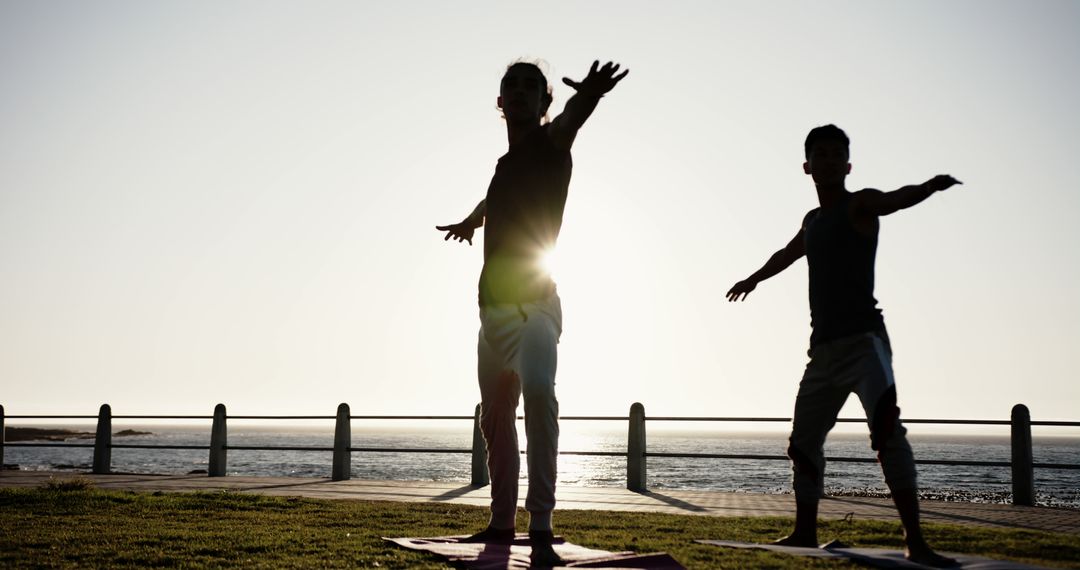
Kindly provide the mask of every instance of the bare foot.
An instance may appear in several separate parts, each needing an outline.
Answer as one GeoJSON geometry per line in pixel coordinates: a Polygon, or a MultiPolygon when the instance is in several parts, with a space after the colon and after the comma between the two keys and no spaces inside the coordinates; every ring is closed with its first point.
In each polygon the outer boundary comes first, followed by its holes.
{"type": "Polygon", "coordinates": [[[816,536],[803,536],[792,533],[792,534],[773,542],[772,544],[784,546],[790,546],[816,548],[818,547],[817,538],[816,536]]]}
{"type": "Polygon", "coordinates": [[[956,560],[936,553],[925,544],[919,547],[913,548],[909,546],[905,550],[905,558],[910,561],[935,568],[946,568],[955,567],[959,565],[956,560]]]}

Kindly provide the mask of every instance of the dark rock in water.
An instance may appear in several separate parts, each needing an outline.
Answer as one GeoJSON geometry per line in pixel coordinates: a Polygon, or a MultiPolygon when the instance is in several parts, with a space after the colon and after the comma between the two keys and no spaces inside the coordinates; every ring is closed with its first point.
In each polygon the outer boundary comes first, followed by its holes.
{"type": "Polygon", "coordinates": [[[70,464],[55,464],[51,466],[55,469],[85,470],[91,468],[91,464],[82,464],[78,465],[70,464]]]}
{"type": "Polygon", "coordinates": [[[65,429],[32,428],[20,427],[5,427],[5,442],[35,441],[65,441],[68,439],[93,439],[96,435],[90,432],[78,431],[65,429]]]}
{"type": "Polygon", "coordinates": [[[17,464],[3,464],[2,469],[3,470],[11,470],[15,471],[20,470],[20,466],[17,464]]]}
{"type": "Polygon", "coordinates": [[[204,475],[209,473],[206,469],[194,469],[196,470],[192,470],[187,473],[189,475],[204,475]]]}
{"type": "Polygon", "coordinates": [[[133,436],[149,435],[153,435],[152,432],[132,430],[133,429],[126,429],[115,433],[113,435],[118,437],[133,436]]]}
{"type": "MultiPolygon", "coordinates": [[[[95,433],[68,429],[53,428],[6,427],[5,432],[5,442],[37,441],[53,441],[60,442],[72,439],[95,439],[95,433]]],[[[117,432],[112,435],[119,437],[153,435],[153,432],[126,429],[117,432]]]]}

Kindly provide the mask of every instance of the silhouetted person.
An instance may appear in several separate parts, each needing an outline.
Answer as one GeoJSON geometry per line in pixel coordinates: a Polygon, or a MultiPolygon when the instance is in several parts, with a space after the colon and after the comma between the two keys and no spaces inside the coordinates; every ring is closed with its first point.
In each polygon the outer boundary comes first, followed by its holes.
{"type": "Polygon", "coordinates": [[[820,206],[807,213],[796,236],[748,278],[735,284],[726,295],[730,302],[743,299],[761,282],[777,274],[806,254],[809,270],[809,296],[811,315],[810,359],[799,386],[788,453],[793,465],[793,483],[797,506],[795,530],[779,544],[817,547],[817,507],[824,490],[824,457],[823,444],[850,392],[857,393],[868,419],[872,443],[904,527],[907,558],[931,566],[949,566],[956,562],[935,553],[927,544],[920,529],[915,462],[900,419],[891,362],[891,349],[882,316],[873,295],[875,258],[880,217],[920,203],[934,193],[960,183],[949,175],[939,175],[922,184],[909,186],[890,192],[867,189],[849,193],[844,182],[850,171],[848,138],[842,130],[831,124],[812,129],[805,142],[804,172],[813,177],[820,206]]]}
{"type": "Polygon", "coordinates": [[[484,264],[479,281],[480,328],[478,344],[478,373],[481,396],[481,427],[486,444],[492,499],[489,527],[469,539],[476,542],[511,542],[514,537],[520,459],[515,421],[519,396],[524,396],[529,488],[525,505],[530,514],[529,532],[535,565],[554,565],[561,562],[554,551],[551,518],[555,503],[556,466],[558,450],[558,404],[554,391],[558,343],[562,326],[561,308],[554,281],[539,264],[542,255],[553,248],[560,231],[572,165],[570,150],[577,133],[602,98],[628,73],[615,64],[594,62],[586,78],[579,83],[564,77],[563,82],[576,90],[554,122],[545,122],[553,92],[540,68],[533,63],[512,63],[502,78],[497,103],[506,121],[509,149],[499,160],[485,198],[461,223],[435,227],[458,241],[471,241],[475,229],[485,225],[484,264]]]}

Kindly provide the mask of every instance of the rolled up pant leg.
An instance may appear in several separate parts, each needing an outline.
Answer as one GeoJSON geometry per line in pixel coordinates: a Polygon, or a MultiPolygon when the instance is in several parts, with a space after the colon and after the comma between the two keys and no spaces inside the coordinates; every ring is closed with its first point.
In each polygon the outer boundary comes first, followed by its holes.
{"type": "Polygon", "coordinates": [[[478,344],[478,376],[481,393],[481,429],[486,445],[487,461],[491,482],[491,526],[498,528],[511,528],[515,526],[520,458],[516,425],[516,412],[520,394],[520,382],[516,374],[505,366],[505,358],[488,343],[481,327],[478,344]]]}
{"type": "Polygon", "coordinates": [[[825,457],[823,447],[827,435],[834,425],[839,412],[851,390],[837,381],[832,372],[833,356],[827,347],[817,347],[812,353],[800,384],[795,406],[792,431],[789,441],[788,456],[792,459],[793,477],[793,487],[797,500],[818,500],[824,493],[825,457]]]}
{"type": "Polygon", "coordinates": [[[856,389],[869,423],[872,446],[877,453],[886,483],[892,491],[917,489],[917,475],[912,449],[906,437],[906,429],[900,421],[900,410],[897,405],[897,396],[891,361],[891,350],[887,340],[879,335],[868,335],[861,363],[861,377],[856,389]]]}

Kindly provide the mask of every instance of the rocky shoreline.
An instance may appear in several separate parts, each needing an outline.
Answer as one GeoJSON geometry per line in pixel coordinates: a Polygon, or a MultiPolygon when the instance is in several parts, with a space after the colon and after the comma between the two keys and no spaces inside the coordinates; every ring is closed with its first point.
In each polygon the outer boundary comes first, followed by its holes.
{"type": "MultiPolygon", "coordinates": [[[[69,440],[95,439],[96,435],[92,432],[80,431],[67,429],[45,428],[11,427],[6,427],[4,431],[4,442],[44,441],[61,442],[69,440]]],[[[150,432],[127,429],[114,433],[113,437],[120,437],[146,435],[154,435],[150,432]]]]}

